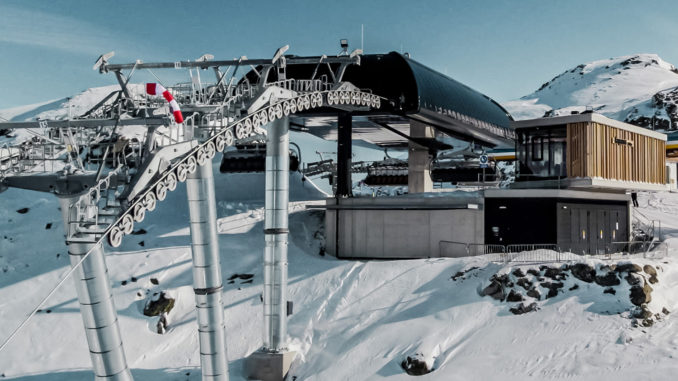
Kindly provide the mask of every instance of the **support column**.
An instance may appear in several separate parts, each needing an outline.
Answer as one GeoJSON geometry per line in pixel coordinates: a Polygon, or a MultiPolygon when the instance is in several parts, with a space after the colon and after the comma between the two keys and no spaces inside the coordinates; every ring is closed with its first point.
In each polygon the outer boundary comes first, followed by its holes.
{"type": "Polygon", "coordinates": [[[104,256],[103,243],[96,243],[96,236],[92,234],[76,233],[71,222],[77,220],[77,211],[73,204],[78,200],[79,196],[59,197],[67,239],[70,262],[73,267],[91,250],[91,254],[87,257],[73,274],[94,372],[96,380],[123,381],[131,381],[132,377],[126,361],[109,279],[104,256]]]}
{"type": "Polygon", "coordinates": [[[212,163],[209,159],[204,165],[198,167],[195,173],[190,174],[186,182],[189,210],[191,238],[192,242],[193,282],[196,304],[202,376],[202,381],[211,380],[228,381],[228,367],[222,297],[222,278],[220,264],[218,237],[216,222],[217,218],[212,163]]]}
{"type": "Polygon", "coordinates": [[[351,175],[352,157],[352,115],[347,112],[342,112],[338,115],[337,162],[337,182],[336,197],[348,197],[352,196],[352,179],[351,175]]]}
{"type": "MultiPolygon", "coordinates": [[[[433,185],[430,174],[431,168],[431,162],[429,152],[427,147],[421,146],[411,141],[409,142],[408,163],[408,194],[428,192],[432,191],[433,185]]],[[[435,137],[433,128],[417,121],[410,121],[410,137],[431,138],[435,137]]]]}
{"type": "Polygon", "coordinates": [[[281,381],[285,378],[295,354],[287,350],[287,286],[288,264],[287,257],[288,235],[289,168],[289,119],[286,117],[272,122],[267,129],[265,204],[265,219],[264,282],[263,303],[264,313],[263,348],[248,357],[245,364],[245,376],[249,379],[255,379],[265,381],[281,381]]]}

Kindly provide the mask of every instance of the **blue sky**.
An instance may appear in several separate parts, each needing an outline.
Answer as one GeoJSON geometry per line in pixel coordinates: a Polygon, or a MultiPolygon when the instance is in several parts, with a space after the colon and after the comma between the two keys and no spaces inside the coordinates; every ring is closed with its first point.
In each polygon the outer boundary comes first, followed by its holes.
{"type": "MultiPolygon", "coordinates": [[[[678,0],[636,1],[589,0],[547,1],[543,0],[405,1],[396,0],[382,1],[166,1],[0,0],[0,109],[73,95],[87,88],[116,83],[112,74],[102,75],[90,68],[99,54],[115,50],[114,62],[194,59],[209,52],[219,59],[228,59],[245,55],[251,58],[270,57],[279,46],[290,44],[290,53],[301,55],[337,54],[339,38],[348,37],[352,48],[360,47],[360,28],[364,25],[366,54],[404,50],[419,61],[464,83],[499,101],[514,99],[534,91],[542,83],[572,66],[594,60],[637,53],[655,53],[678,66],[678,0]]],[[[169,84],[179,73],[165,71],[156,73],[169,84]]],[[[141,75],[133,79],[143,81],[151,78],[141,75]]]]}

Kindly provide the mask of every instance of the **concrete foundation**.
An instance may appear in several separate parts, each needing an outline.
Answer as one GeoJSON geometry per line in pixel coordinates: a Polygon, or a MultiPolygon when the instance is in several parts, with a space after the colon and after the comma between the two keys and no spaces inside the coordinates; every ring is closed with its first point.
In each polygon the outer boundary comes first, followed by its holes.
{"type": "Polygon", "coordinates": [[[296,355],[296,352],[272,352],[258,351],[253,353],[245,360],[244,369],[248,380],[273,381],[279,381],[284,380],[296,355]]]}

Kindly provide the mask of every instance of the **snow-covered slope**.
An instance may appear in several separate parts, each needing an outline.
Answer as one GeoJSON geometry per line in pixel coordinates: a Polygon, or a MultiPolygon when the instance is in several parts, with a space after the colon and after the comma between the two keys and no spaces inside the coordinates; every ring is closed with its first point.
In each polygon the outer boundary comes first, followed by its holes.
{"type": "MultiPolygon", "coordinates": [[[[289,297],[295,304],[289,323],[290,347],[300,353],[289,374],[299,380],[410,380],[399,365],[405,357],[419,353],[436,369],[423,379],[514,380],[534,379],[613,380],[670,380],[678,367],[678,318],[673,314],[663,315],[651,328],[634,327],[629,315],[630,304],[627,283],[617,286],[617,295],[605,294],[604,287],[567,278],[561,294],[538,302],[540,310],[516,317],[508,311],[512,304],[479,295],[494,273],[510,273],[518,266],[493,264],[481,258],[390,261],[345,261],[319,255],[323,235],[322,212],[304,209],[311,201],[292,203],[289,278],[289,297]],[[568,291],[576,283],[580,288],[568,291]]],[[[118,250],[108,252],[107,260],[127,356],[136,380],[200,380],[197,332],[191,283],[190,242],[184,187],[178,188],[139,227],[147,232],[128,238],[118,250]],[[156,318],[145,317],[141,310],[146,297],[164,289],[178,300],[169,317],[169,331],[162,336],[155,333],[156,318]]],[[[55,197],[10,189],[0,197],[0,305],[0,338],[4,338],[69,267],[55,197]],[[26,214],[16,213],[20,207],[30,207],[26,214]]],[[[260,296],[262,290],[263,216],[262,199],[239,200],[249,189],[225,191],[238,177],[216,174],[223,277],[245,273],[254,275],[252,284],[239,279],[225,284],[224,297],[231,379],[241,381],[242,359],[261,345],[262,306],[260,296]]],[[[89,358],[73,286],[68,281],[9,347],[0,354],[0,373],[10,380],[91,380],[89,358]]],[[[669,259],[634,261],[659,267],[658,283],[654,285],[652,312],[678,310],[678,264],[673,249],[669,259]]],[[[640,197],[644,212],[661,220],[671,233],[678,224],[674,211],[678,198],[674,193],[640,197]]],[[[295,177],[291,179],[293,198],[312,200],[322,196],[295,177]]]]}
{"type": "Polygon", "coordinates": [[[665,100],[672,97],[657,95],[667,92],[675,92],[678,85],[678,69],[655,54],[640,54],[601,60],[579,65],[566,71],[543,84],[538,90],[515,101],[506,102],[504,105],[516,119],[523,119],[543,116],[546,111],[553,110],[556,115],[570,114],[573,110],[580,112],[589,109],[615,119],[631,121],[643,125],[641,117],[652,118],[666,118],[666,112],[660,111],[665,103],[673,103],[665,100]],[[664,103],[658,102],[661,97],[664,103]]]}
{"type": "MultiPolygon", "coordinates": [[[[294,313],[289,320],[290,348],[299,353],[287,379],[308,380],[410,380],[399,364],[408,356],[420,356],[436,369],[422,378],[430,380],[554,380],[559,379],[613,381],[642,379],[670,381],[678,370],[678,317],[669,311],[678,311],[678,265],[676,258],[678,243],[678,195],[667,193],[640,196],[641,209],[649,218],[661,220],[671,246],[669,259],[634,261],[660,269],[649,308],[660,317],[651,328],[635,327],[630,316],[629,286],[624,279],[611,295],[601,286],[568,278],[557,296],[536,301],[540,310],[517,316],[508,311],[515,303],[501,302],[479,294],[495,274],[512,274],[517,264],[501,265],[479,258],[455,259],[449,258],[391,261],[345,261],[322,255],[324,231],[322,212],[305,208],[325,197],[317,188],[294,173],[290,178],[291,198],[289,261],[289,299],[294,302],[294,313]]],[[[136,380],[200,380],[199,353],[192,284],[190,242],[185,186],[181,185],[136,227],[138,234],[128,237],[117,250],[106,249],[108,267],[128,362],[136,380]],[[141,309],[149,296],[164,290],[177,299],[166,335],[156,334],[156,319],[144,316],[141,309]]],[[[242,380],[242,359],[261,346],[263,274],[263,174],[215,174],[222,272],[226,281],[223,293],[231,380],[242,380]],[[253,274],[252,282],[237,278],[227,281],[234,274],[253,274]]],[[[0,340],[4,340],[69,268],[57,198],[51,195],[13,189],[0,194],[0,340]]],[[[24,380],[92,380],[91,366],[74,288],[70,280],[54,295],[9,346],[0,353],[0,379],[24,380]]],[[[291,139],[299,144],[306,161],[318,151],[332,150],[335,143],[322,141],[309,135],[293,133],[291,139]]],[[[380,158],[383,152],[367,147],[355,147],[358,161],[380,158]]],[[[588,261],[603,275],[604,265],[618,262],[588,261]]],[[[539,266],[519,266],[525,271],[539,266]]]]}

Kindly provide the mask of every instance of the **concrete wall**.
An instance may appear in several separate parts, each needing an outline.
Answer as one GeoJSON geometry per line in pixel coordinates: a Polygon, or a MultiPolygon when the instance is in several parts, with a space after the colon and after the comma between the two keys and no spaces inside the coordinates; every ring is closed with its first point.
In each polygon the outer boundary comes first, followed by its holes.
{"type": "MultiPolygon", "coordinates": [[[[329,254],[337,256],[337,247],[336,242],[338,237],[338,258],[418,258],[437,257],[441,255],[440,241],[455,241],[467,243],[482,243],[484,239],[484,219],[482,207],[476,199],[461,199],[457,197],[404,198],[370,198],[340,199],[339,209],[330,209],[336,205],[334,199],[328,200],[329,208],[326,213],[326,249],[329,254]],[[479,209],[468,209],[470,205],[479,209]]],[[[463,245],[446,244],[442,251],[442,255],[457,256],[464,254],[463,245]]]]}

